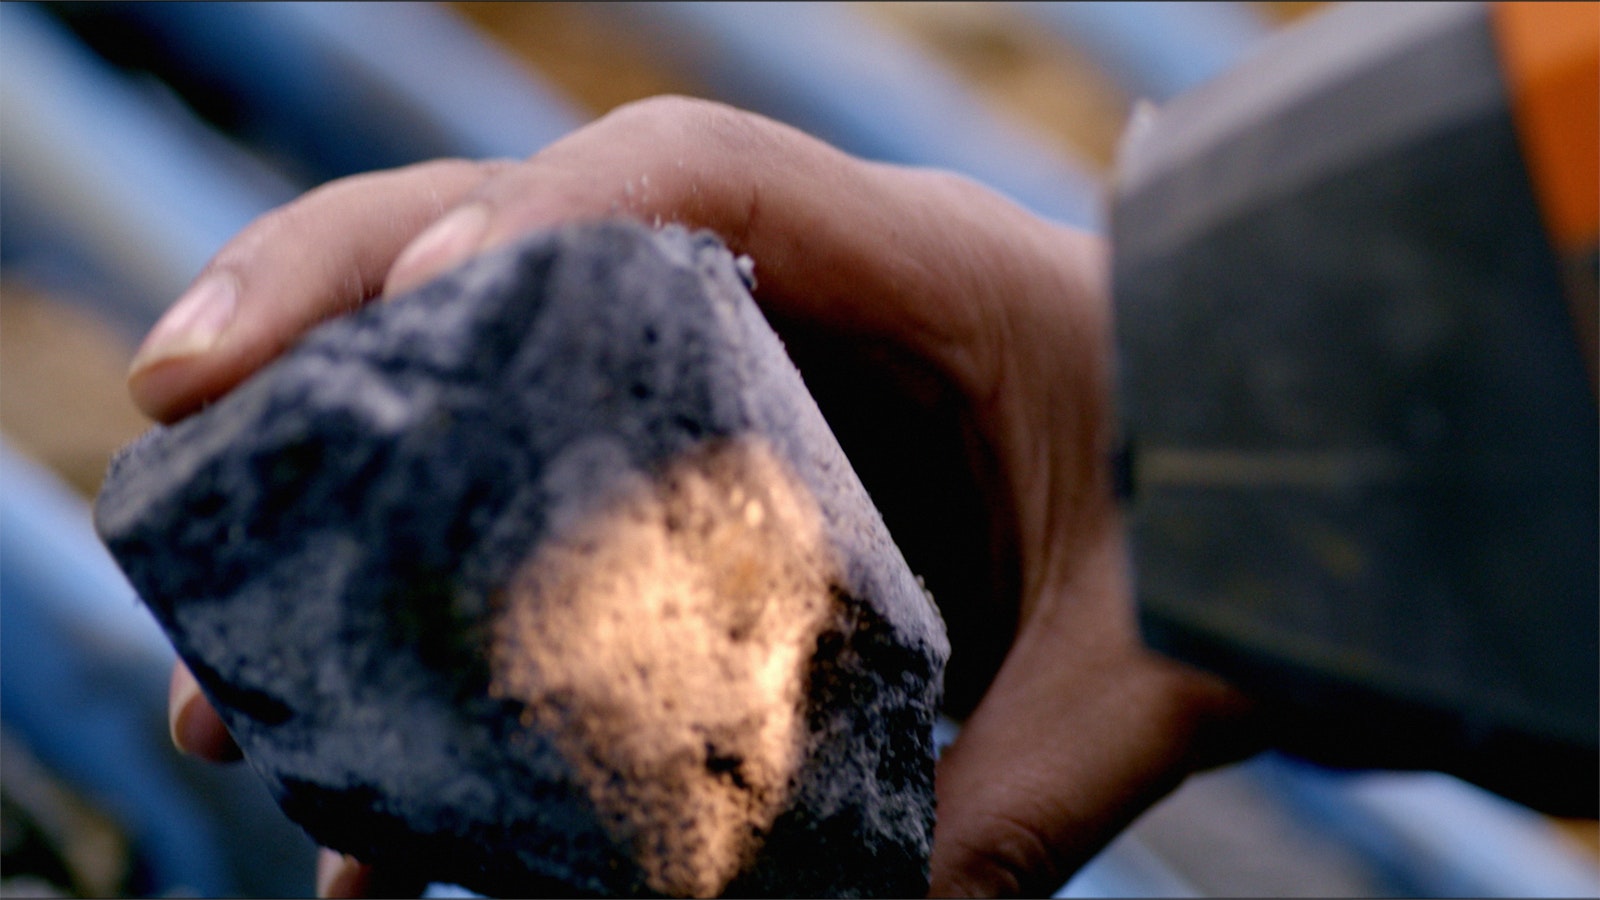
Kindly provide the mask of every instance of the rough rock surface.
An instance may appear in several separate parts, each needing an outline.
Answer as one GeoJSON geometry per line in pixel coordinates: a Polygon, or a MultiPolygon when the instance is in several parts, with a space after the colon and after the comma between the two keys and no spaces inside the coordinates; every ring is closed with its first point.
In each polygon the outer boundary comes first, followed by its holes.
{"type": "Polygon", "coordinates": [[[286,812],[319,842],[388,868],[491,893],[922,895],[933,824],[932,727],[948,645],[938,613],[907,567],[725,249],[712,236],[617,222],[565,227],[476,260],[408,295],[325,324],[225,399],[173,427],[154,429],[115,459],[97,506],[97,528],[286,812]]]}

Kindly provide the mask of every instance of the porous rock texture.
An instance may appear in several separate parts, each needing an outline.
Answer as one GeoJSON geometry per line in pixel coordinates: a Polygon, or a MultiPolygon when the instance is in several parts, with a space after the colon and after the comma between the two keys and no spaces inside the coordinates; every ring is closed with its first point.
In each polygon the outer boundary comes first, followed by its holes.
{"type": "Polygon", "coordinates": [[[613,222],[565,226],[478,259],[407,295],[326,323],[217,404],[171,427],[154,429],[115,459],[96,508],[98,530],[283,808],[319,842],[385,868],[488,893],[922,895],[934,817],[931,732],[948,646],[938,611],[913,577],[723,246],[709,234],[613,222]]]}

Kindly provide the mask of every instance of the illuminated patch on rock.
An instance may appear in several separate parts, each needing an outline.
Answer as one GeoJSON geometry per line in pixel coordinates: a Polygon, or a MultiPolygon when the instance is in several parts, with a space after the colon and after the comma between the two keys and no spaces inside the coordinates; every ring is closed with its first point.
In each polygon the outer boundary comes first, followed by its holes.
{"type": "MultiPolygon", "coordinates": [[[[550,734],[573,762],[614,839],[633,849],[652,889],[671,895],[715,896],[749,861],[785,805],[806,752],[804,672],[825,623],[839,618],[829,587],[835,576],[816,503],[762,440],[746,438],[722,442],[673,462],[656,480],[633,479],[547,537],[506,590],[492,645],[493,692],[525,702],[530,722],[550,734]]],[[[577,451],[607,455],[605,444],[577,451]]]]}

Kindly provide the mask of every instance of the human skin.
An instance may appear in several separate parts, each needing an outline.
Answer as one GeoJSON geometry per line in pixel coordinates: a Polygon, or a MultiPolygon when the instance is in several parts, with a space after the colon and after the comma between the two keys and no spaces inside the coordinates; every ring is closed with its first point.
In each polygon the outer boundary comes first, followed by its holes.
{"type": "MultiPolygon", "coordinates": [[[[963,727],[936,767],[938,815],[931,867],[932,895],[1014,895],[1052,892],[1135,816],[1197,769],[1238,757],[1255,745],[1248,701],[1223,682],[1144,649],[1136,631],[1121,515],[1112,488],[1110,462],[1115,443],[1106,247],[1093,235],[1047,222],[959,175],[861,161],[782,124],[706,101],[664,97],[624,106],[521,162],[440,161],[335,181],[256,221],[226,245],[146,340],[130,369],[129,388],[140,408],[164,423],[179,419],[237,385],[319,321],[418,284],[470,256],[557,223],[619,215],[709,229],[756,262],[756,298],[786,344],[915,570],[924,571],[951,627],[950,705],[963,727]]],[[[187,752],[217,761],[238,756],[219,720],[182,666],[174,674],[170,707],[174,741],[187,752]]],[[[319,865],[319,891],[353,896],[378,885],[358,862],[328,854],[319,865]]]]}

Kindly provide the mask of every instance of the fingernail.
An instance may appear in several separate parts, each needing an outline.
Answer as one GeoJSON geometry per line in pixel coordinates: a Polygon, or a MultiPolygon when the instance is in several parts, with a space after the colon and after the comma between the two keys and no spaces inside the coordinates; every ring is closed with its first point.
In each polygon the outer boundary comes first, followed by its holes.
{"type": "Polygon", "coordinates": [[[130,364],[129,376],[163,361],[200,355],[211,349],[218,341],[233,319],[237,302],[237,287],[233,278],[224,274],[214,274],[202,280],[177,300],[162,317],[143,342],[130,364]]]}
{"type": "Polygon", "coordinates": [[[355,896],[359,880],[363,874],[363,866],[352,857],[325,848],[319,850],[316,871],[316,895],[321,898],[346,897],[355,896]]]}
{"type": "Polygon", "coordinates": [[[173,744],[181,750],[186,750],[187,746],[184,737],[189,728],[191,716],[196,702],[200,697],[200,690],[198,684],[191,674],[175,674],[169,708],[169,733],[173,744]]]}
{"type": "Polygon", "coordinates": [[[457,209],[434,224],[413,240],[392,266],[385,287],[384,296],[393,296],[427,280],[437,273],[462,260],[477,248],[489,224],[489,210],[483,204],[475,203],[457,209]]]}
{"type": "Polygon", "coordinates": [[[203,696],[197,683],[187,669],[182,669],[180,674],[176,672],[169,704],[169,732],[174,745],[186,754],[214,762],[229,762],[242,758],[242,753],[228,730],[203,696]]]}

